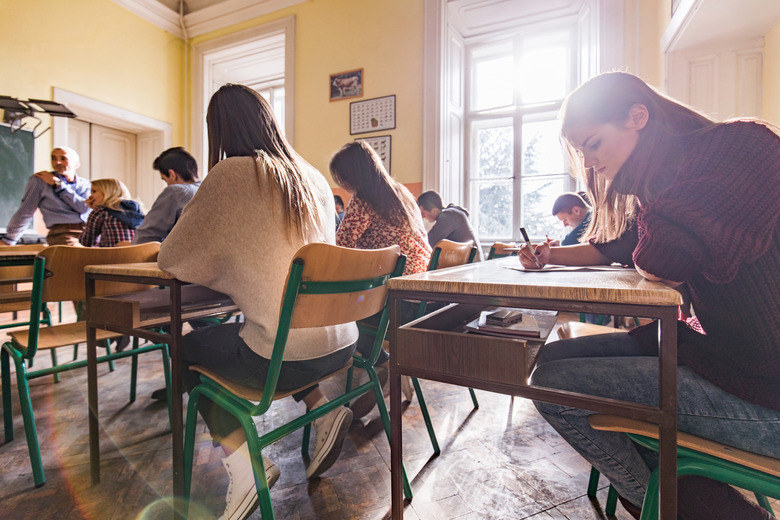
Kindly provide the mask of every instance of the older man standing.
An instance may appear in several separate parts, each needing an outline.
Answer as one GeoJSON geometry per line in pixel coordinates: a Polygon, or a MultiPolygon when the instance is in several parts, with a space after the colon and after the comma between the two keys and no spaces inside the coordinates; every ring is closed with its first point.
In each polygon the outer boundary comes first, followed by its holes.
{"type": "Polygon", "coordinates": [[[79,245],[79,239],[83,231],[84,225],[91,210],[86,204],[86,200],[90,195],[91,184],[89,180],[80,177],[75,173],[80,165],[79,155],[72,149],[65,146],[52,149],[51,156],[52,171],[41,171],[36,173],[28,180],[20,207],[13,216],[8,224],[6,233],[2,240],[5,244],[14,245],[30,223],[36,210],[40,209],[46,226],[49,231],[46,242],[50,245],[79,245]]]}

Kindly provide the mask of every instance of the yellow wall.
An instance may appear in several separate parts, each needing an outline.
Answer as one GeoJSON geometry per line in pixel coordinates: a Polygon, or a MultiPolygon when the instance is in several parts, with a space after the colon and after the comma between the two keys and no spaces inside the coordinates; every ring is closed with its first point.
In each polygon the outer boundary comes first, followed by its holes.
{"type": "Polygon", "coordinates": [[[763,118],[780,126],[780,98],[777,93],[780,92],[780,24],[776,24],[765,36],[764,61],[763,98],[763,118]]]}
{"type": "MultiPolygon", "coordinates": [[[[181,40],[143,20],[109,0],[0,0],[0,94],[21,98],[53,99],[53,86],[173,124],[173,143],[183,142],[182,62],[183,46],[181,40]]],[[[35,169],[50,169],[49,154],[52,145],[50,131],[36,141],[35,169]]],[[[50,117],[43,120],[50,125],[50,117]]]]}
{"type": "Polygon", "coordinates": [[[330,179],[327,167],[330,156],[345,143],[362,136],[392,135],[391,174],[413,190],[422,180],[422,85],[423,63],[423,2],[419,0],[313,0],[265,16],[193,39],[192,45],[291,15],[296,17],[295,149],[330,179]],[[396,129],[353,136],[349,134],[349,102],[384,96],[396,94],[396,129]],[[329,74],[364,68],[364,97],[329,102],[329,74]]]}

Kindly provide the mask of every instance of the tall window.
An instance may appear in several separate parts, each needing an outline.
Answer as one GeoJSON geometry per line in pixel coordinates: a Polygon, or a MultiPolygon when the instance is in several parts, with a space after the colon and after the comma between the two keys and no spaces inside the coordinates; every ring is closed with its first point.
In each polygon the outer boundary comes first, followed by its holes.
{"type": "Polygon", "coordinates": [[[515,32],[504,37],[467,41],[467,93],[465,118],[469,144],[465,171],[468,200],[480,238],[486,241],[519,238],[519,227],[524,226],[530,234],[538,238],[561,226],[551,214],[552,203],[560,193],[574,189],[574,182],[566,171],[561,146],[558,113],[564,98],[572,90],[576,75],[574,53],[574,29],[567,27],[552,31],[547,26],[543,32],[515,32]]]}

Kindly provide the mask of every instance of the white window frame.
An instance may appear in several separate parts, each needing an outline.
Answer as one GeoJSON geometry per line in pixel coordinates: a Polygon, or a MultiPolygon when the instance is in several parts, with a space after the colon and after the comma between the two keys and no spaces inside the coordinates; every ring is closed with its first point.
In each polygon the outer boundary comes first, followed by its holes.
{"type": "MultiPolygon", "coordinates": [[[[465,200],[463,173],[466,163],[465,152],[466,146],[463,117],[464,83],[462,76],[465,50],[464,38],[468,37],[451,18],[449,6],[455,4],[464,11],[489,7],[491,3],[504,8],[505,20],[512,18],[508,5],[519,0],[424,0],[424,61],[423,92],[423,190],[437,190],[446,201],[463,204],[465,200]]],[[[569,17],[576,18],[578,46],[577,84],[601,71],[616,70],[625,65],[624,27],[626,23],[624,0],[581,0],[559,4],[535,18],[534,22],[548,21],[569,17]]],[[[490,32],[491,28],[481,25],[482,34],[490,32]]],[[[522,24],[522,14],[513,17],[522,24]]]]}
{"type": "MultiPolygon", "coordinates": [[[[575,58],[576,52],[576,22],[570,18],[551,23],[546,23],[539,27],[526,27],[486,38],[466,39],[465,96],[464,126],[465,130],[465,167],[461,174],[464,187],[464,202],[471,212],[475,227],[479,229],[479,209],[474,195],[476,187],[484,181],[473,177],[471,173],[476,171],[477,163],[472,154],[476,146],[474,130],[488,121],[510,120],[513,131],[512,200],[513,213],[510,236],[479,235],[485,242],[521,240],[519,229],[523,224],[523,181],[527,178],[560,177],[565,171],[539,175],[526,175],[523,168],[523,123],[556,119],[564,98],[560,98],[538,103],[521,104],[519,86],[515,84],[513,104],[504,107],[480,110],[472,108],[473,88],[476,77],[474,53],[485,47],[504,44],[511,48],[510,54],[516,71],[522,53],[523,42],[527,39],[551,33],[567,34],[569,49],[567,68],[566,91],[570,91],[576,86],[578,62],[575,58]]],[[[564,191],[575,190],[576,181],[570,177],[564,185],[564,191]]]]}
{"type": "Polygon", "coordinates": [[[289,142],[294,145],[295,138],[294,117],[295,82],[295,16],[290,16],[274,21],[193,46],[193,84],[191,152],[202,164],[201,170],[206,174],[207,162],[206,150],[207,146],[205,133],[206,125],[205,119],[206,109],[215,81],[212,72],[211,62],[212,56],[221,55],[233,48],[238,48],[254,42],[261,43],[265,38],[282,33],[285,41],[285,68],[283,85],[285,90],[284,123],[285,134],[289,142]]]}

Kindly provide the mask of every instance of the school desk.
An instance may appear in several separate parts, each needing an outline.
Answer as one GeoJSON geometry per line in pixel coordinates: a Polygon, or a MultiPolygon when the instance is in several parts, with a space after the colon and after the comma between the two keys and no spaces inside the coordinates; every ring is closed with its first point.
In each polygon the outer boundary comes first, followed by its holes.
{"type": "Polygon", "coordinates": [[[391,279],[388,284],[390,297],[390,344],[391,467],[392,519],[403,518],[402,473],[401,374],[627,417],[658,424],[660,429],[661,518],[676,518],[676,477],[677,395],[676,372],[677,346],[676,330],[677,308],[682,302],[680,294],[667,286],[645,280],[633,270],[525,272],[513,269],[520,266],[515,256],[391,279]],[[658,407],[654,407],[533,386],[528,383],[535,356],[524,341],[462,333],[457,326],[462,318],[461,306],[450,306],[403,326],[399,325],[401,299],[480,305],[624,315],[659,319],[660,394],[658,407]]]}
{"type": "Polygon", "coordinates": [[[169,345],[171,361],[171,387],[173,488],[175,497],[183,495],[183,436],[181,366],[181,336],[182,322],[237,311],[237,307],[228,296],[206,288],[181,281],[159,268],[155,261],[150,263],[87,266],[85,270],[87,305],[88,384],[90,467],[92,483],[96,484],[100,481],[99,420],[96,349],[96,329],[104,329],[169,345]],[[121,295],[95,297],[95,284],[98,280],[157,286],[143,291],[121,295]],[[158,332],[159,328],[167,325],[168,332],[158,332]]]}

